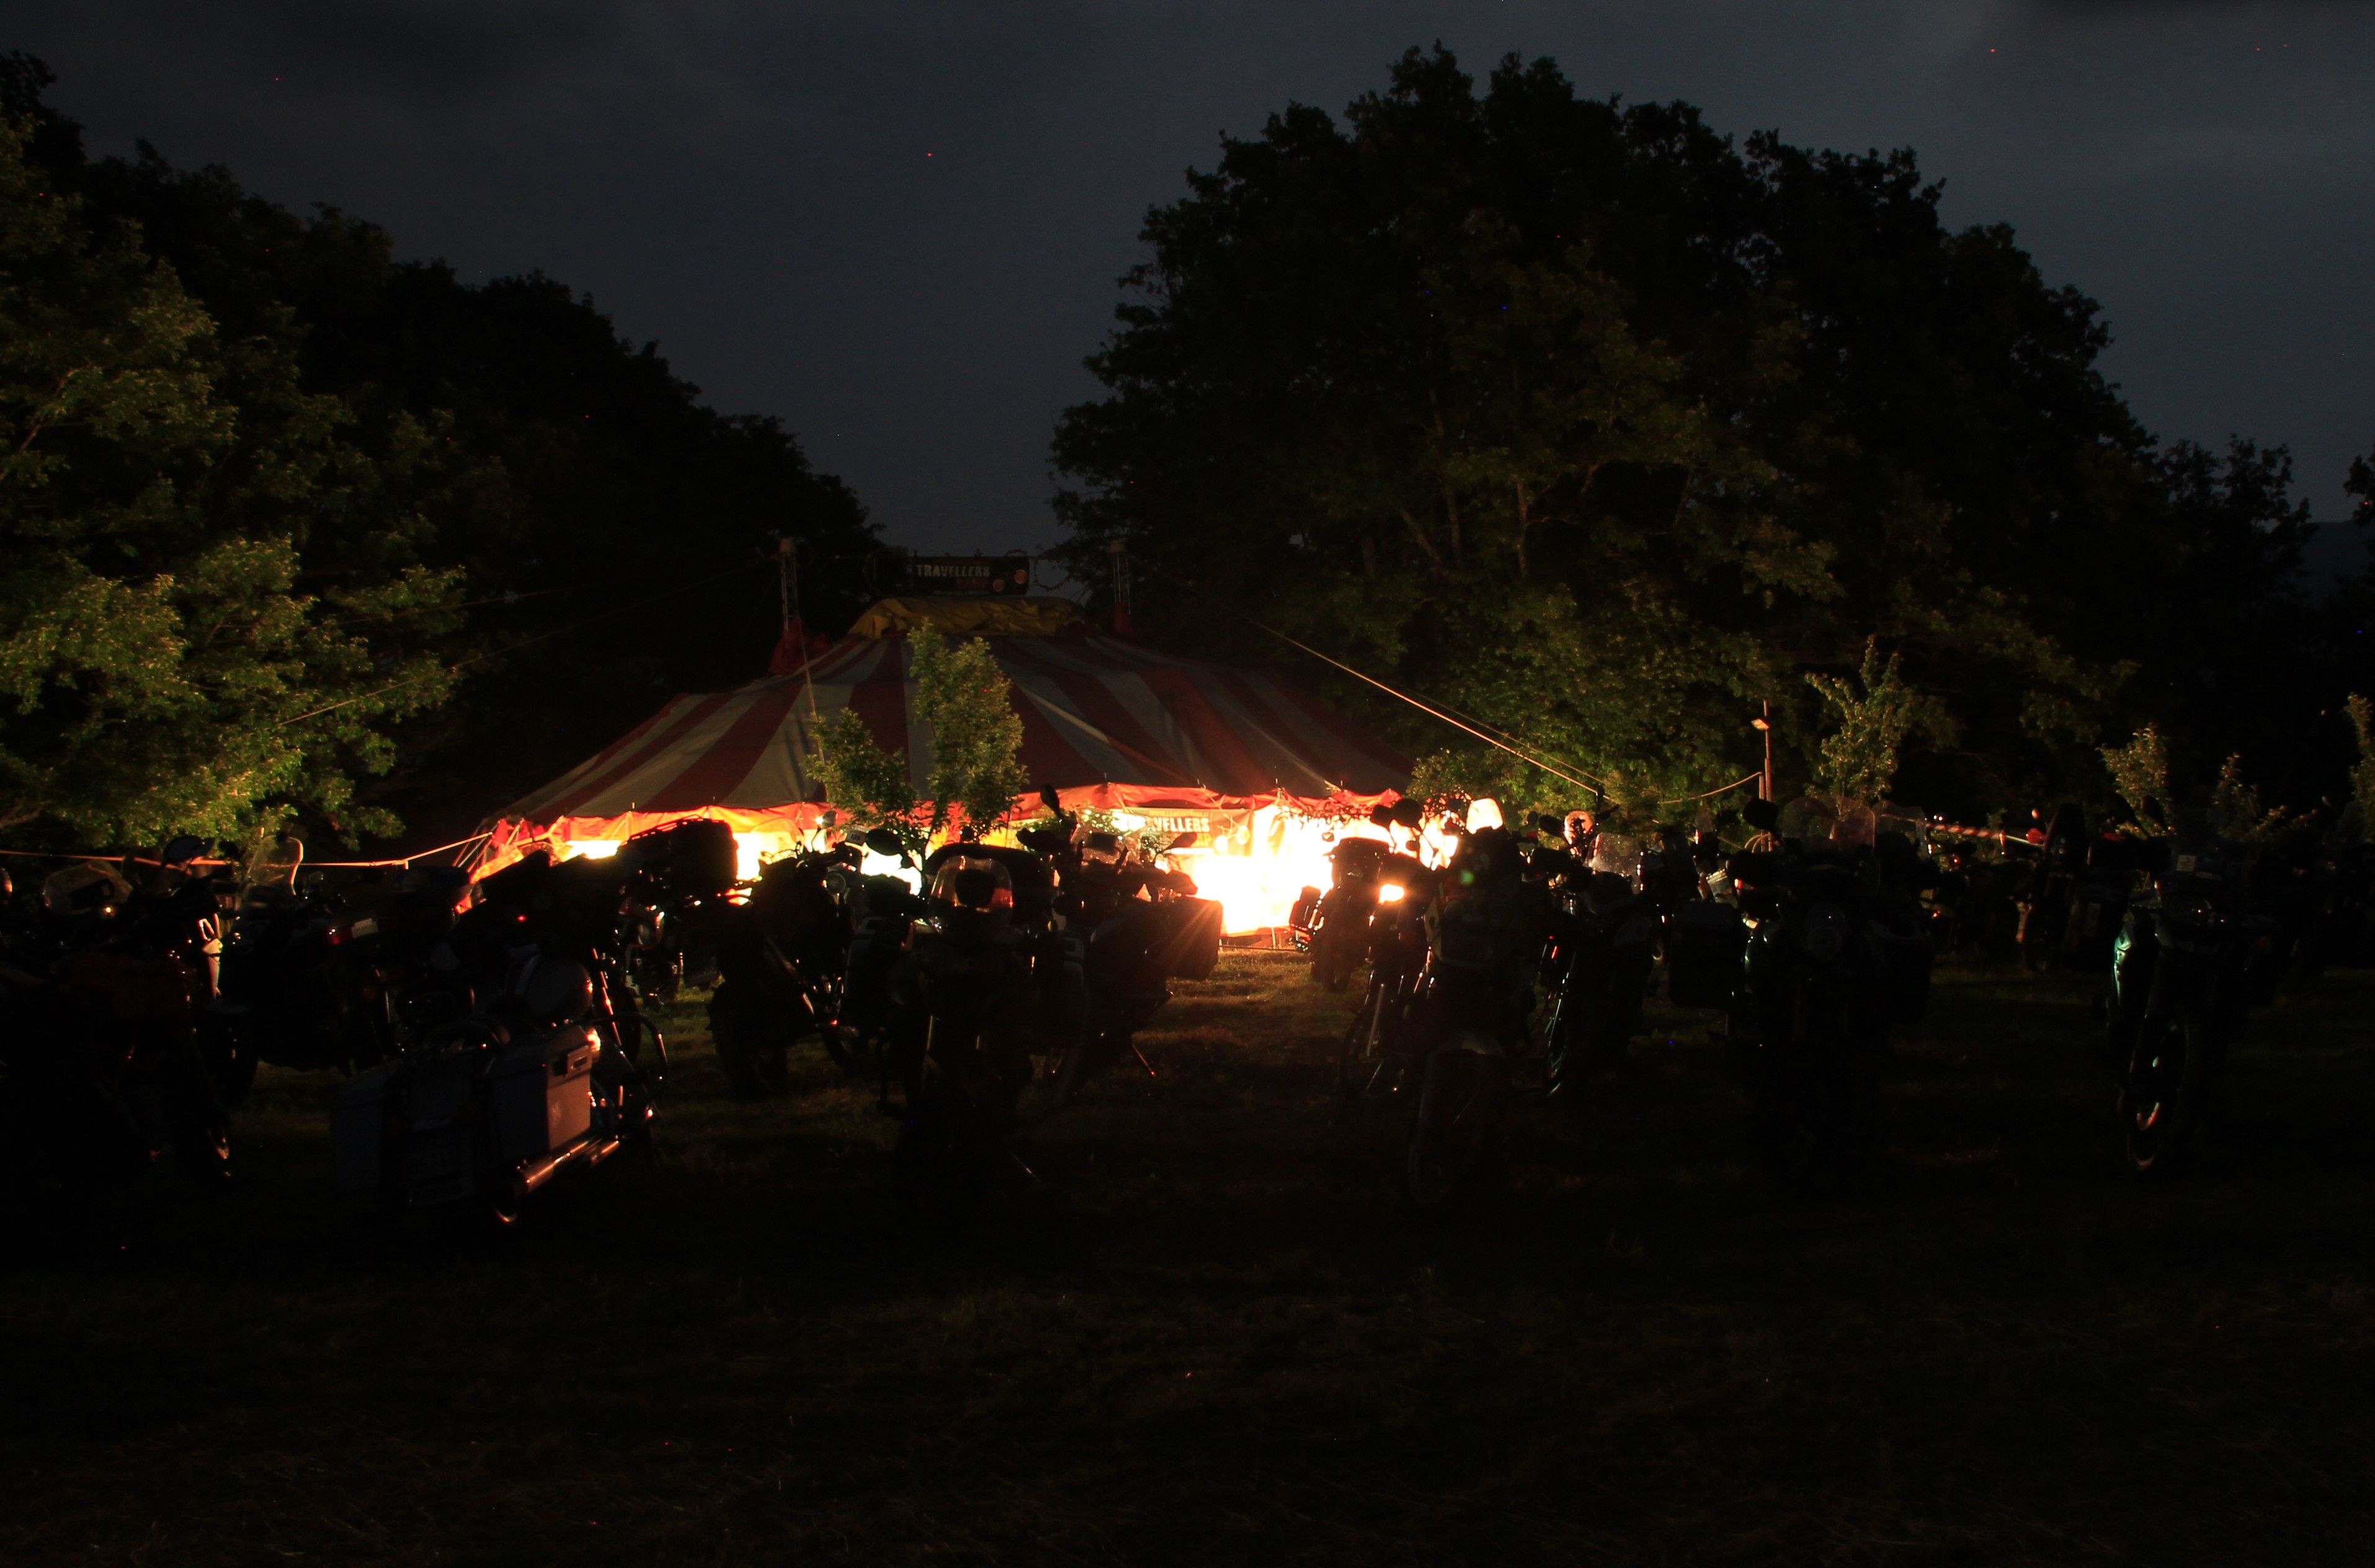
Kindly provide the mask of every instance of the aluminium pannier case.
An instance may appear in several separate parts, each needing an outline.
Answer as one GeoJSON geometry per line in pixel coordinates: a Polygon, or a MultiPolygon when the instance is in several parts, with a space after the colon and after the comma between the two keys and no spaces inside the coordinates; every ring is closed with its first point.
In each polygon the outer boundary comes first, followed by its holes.
{"type": "Polygon", "coordinates": [[[537,1160],[569,1148],[590,1129],[593,1100],[590,1076],[599,1044],[592,1029],[572,1025],[502,1051],[491,1065],[488,1079],[500,1161],[509,1164],[537,1160]]]}

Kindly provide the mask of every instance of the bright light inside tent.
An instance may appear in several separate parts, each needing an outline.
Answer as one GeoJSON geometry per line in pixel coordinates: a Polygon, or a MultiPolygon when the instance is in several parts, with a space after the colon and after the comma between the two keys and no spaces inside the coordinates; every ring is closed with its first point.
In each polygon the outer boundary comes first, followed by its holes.
{"type": "Polygon", "coordinates": [[[1379,903],[1388,904],[1399,902],[1404,898],[1406,890],[1400,884],[1387,882],[1378,884],[1377,896],[1379,903]]]}
{"type": "Polygon", "coordinates": [[[1497,802],[1488,797],[1481,797],[1469,803],[1464,824],[1470,833],[1504,827],[1504,818],[1497,802]]]}
{"type": "Polygon", "coordinates": [[[756,881],[763,865],[789,853],[794,843],[792,834],[771,832],[738,832],[733,835],[737,845],[737,880],[746,882],[756,881]]]}
{"type": "Polygon", "coordinates": [[[864,852],[858,869],[862,876],[894,878],[906,883],[912,891],[920,893],[922,886],[922,873],[913,867],[903,865],[899,856],[881,855],[868,848],[864,852]]]}
{"type": "Polygon", "coordinates": [[[605,859],[616,855],[624,841],[609,839],[580,839],[564,841],[565,855],[563,858],[605,859]]]}
{"type": "Polygon", "coordinates": [[[1283,926],[1304,886],[1328,887],[1333,869],[1329,855],[1335,843],[1348,837],[1384,838],[1383,832],[1365,821],[1331,822],[1300,817],[1273,806],[1262,808],[1235,830],[1211,834],[1191,850],[1176,854],[1171,860],[1197,881],[1199,896],[1221,902],[1224,933],[1241,935],[1283,926]]]}

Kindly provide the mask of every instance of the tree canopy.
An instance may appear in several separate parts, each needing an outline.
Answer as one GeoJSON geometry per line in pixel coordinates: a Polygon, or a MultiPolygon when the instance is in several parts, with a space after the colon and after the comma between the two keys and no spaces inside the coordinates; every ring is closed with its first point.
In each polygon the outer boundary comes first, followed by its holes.
{"type": "MultiPolygon", "coordinates": [[[[2302,531],[2283,449],[2158,447],[2097,369],[2109,336],[2092,301],[2046,282],[2005,226],[1947,229],[1912,153],[1808,152],[1764,133],[1735,144],[1686,105],[1589,101],[1546,60],[1504,59],[1482,91],[1442,48],[1408,53],[1340,119],[1301,104],[1280,112],[1148,218],[1117,329],[1087,363],[1108,395],[1064,412],[1054,442],[1060,513],[1084,562],[1119,537],[1138,565],[1137,616],[1152,635],[1189,645],[1269,623],[1636,797],[1681,796],[1741,775],[1758,756],[1747,715],[1769,699],[1793,768],[1819,767],[1817,703],[1803,674],[1846,674],[1875,636],[1935,714],[1899,785],[1935,808],[1975,810],[2099,770],[2090,742],[2137,713],[2184,726],[2238,719],[2237,688],[2279,657],[2302,531]],[[2214,617],[2223,670],[2173,606],[2214,617]]],[[[1545,777],[1348,685],[1339,695],[1421,750],[1450,745],[1431,775],[1554,796],[1545,777]]]]}
{"type": "Polygon", "coordinates": [[[335,815],[343,830],[392,828],[391,809],[420,831],[450,837],[615,738],[672,690],[719,688],[762,674],[777,629],[773,538],[787,535],[800,542],[804,608],[812,623],[842,624],[864,604],[863,563],[879,541],[848,488],[811,467],[795,438],[772,419],[720,415],[648,345],[628,343],[591,301],[540,273],[466,285],[442,262],[397,262],[392,237],[372,224],[325,207],[303,217],[245,191],[223,169],[179,170],[144,143],[134,159],[89,159],[76,127],[41,102],[47,70],[18,54],[0,61],[0,107],[20,125],[38,185],[76,203],[81,225],[176,289],[210,326],[190,340],[209,369],[209,404],[240,444],[279,442],[282,493],[230,485],[239,467],[213,464],[214,489],[191,503],[241,536],[286,538],[292,591],[332,603],[408,581],[419,603],[373,602],[367,663],[431,655],[458,675],[450,701],[431,681],[405,688],[401,702],[336,709],[346,749],[307,765],[347,778],[354,803],[335,815]],[[421,615],[432,582],[460,617],[421,615]]]}
{"type": "Polygon", "coordinates": [[[376,478],[345,439],[343,406],[302,390],[294,362],[266,341],[227,339],[170,267],[143,251],[137,227],[94,214],[27,158],[30,127],[0,121],[0,829],[51,819],[101,840],[153,840],[177,831],[241,832],[265,800],[305,807],[363,828],[383,825],[353,801],[352,775],[385,769],[393,750],[384,725],[444,697],[452,669],[422,639],[448,630],[458,574],[421,564],[409,517],[356,517],[376,478]],[[340,533],[353,570],[304,586],[302,562],[340,533]]]}

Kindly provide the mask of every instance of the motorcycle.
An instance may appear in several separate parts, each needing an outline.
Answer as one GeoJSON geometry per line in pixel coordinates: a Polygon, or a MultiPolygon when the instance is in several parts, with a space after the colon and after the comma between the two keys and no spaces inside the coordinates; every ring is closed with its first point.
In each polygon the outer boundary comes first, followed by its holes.
{"type": "Polygon", "coordinates": [[[864,1053],[880,1068],[890,1046],[890,1033],[901,1016],[892,983],[895,969],[908,949],[916,923],[930,912],[929,901],[919,891],[922,875],[894,832],[877,827],[860,841],[867,854],[895,864],[896,872],[866,874],[863,869],[840,877],[840,896],[853,930],[844,964],[836,1022],[853,1053],[864,1053]]]}
{"type": "Polygon", "coordinates": [[[1583,1078],[1591,1067],[1621,1058],[1632,1035],[1637,1033],[1669,903],[1681,902],[1668,867],[1690,863],[1672,844],[1645,855],[1639,843],[1620,834],[1597,834],[1589,857],[1562,878],[1555,895],[1560,911],[1544,964],[1550,999],[1545,1035],[1552,1097],[1565,1104],[1579,1103],[1583,1078]]]}
{"type": "Polygon", "coordinates": [[[233,1171],[227,1112],[209,1075],[192,1022],[209,976],[188,949],[219,897],[211,883],[188,870],[204,844],[186,838],[169,846],[137,890],[112,867],[94,863],[66,868],[44,880],[42,931],[0,970],[0,1113],[12,1124],[0,1138],[0,1180],[24,1212],[118,1185],[168,1156],[202,1189],[224,1185],[233,1171]]]}
{"type": "Polygon", "coordinates": [[[2044,843],[2018,905],[2017,940],[2024,968],[2035,972],[2059,966],[2086,855],[2086,831],[2083,813],[2073,804],[2057,808],[2048,825],[2044,843]]]}
{"type": "Polygon", "coordinates": [[[622,984],[642,997],[647,979],[670,996],[685,977],[687,949],[709,955],[716,975],[706,1010],[711,1037],[730,1096],[746,1101],[779,1096],[786,1089],[788,1050],[809,1032],[821,1032],[835,1059],[850,1065],[834,1023],[850,925],[834,890],[836,872],[854,861],[856,851],[800,855],[767,863],[751,884],[737,882],[737,847],[729,826],[715,819],[688,819],[640,833],[621,846],[617,857],[627,877],[628,904],[621,925],[622,984]]]}
{"type": "Polygon", "coordinates": [[[707,1007],[712,1037],[733,1097],[746,1101],[778,1096],[786,1091],[789,1048],[812,1033],[820,1036],[830,1057],[847,1069],[856,1067],[838,1023],[844,964],[854,931],[833,885],[857,856],[836,851],[780,859],[764,866],[746,902],[717,902],[699,918],[714,944],[719,977],[707,1007]]]}
{"type": "Polygon", "coordinates": [[[1087,1009],[1086,1027],[1066,1040],[1049,1064],[1055,1105],[1069,1105],[1090,1078],[1128,1058],[1152,1077],[1155,1071],[1134,1040],[1171,998],[1169,981],[1208,979],[1217,963],[1222,911],[1218,902],[1199,898],[1193,878],[1152,867],[1092,858],[1097,846],[1087,855],[1076,855],[1062,866],[1061,940],[1077,945],[1087,1009]]]}
{"type": "Polygon", "coordinates": [[[1340,1051],[1340,1089],[1348,1099],[1357,1100],[1370,1091],[1386,1066],[1389,1045],[1399,1035],[1420,995],[1429,951],[1429,934],[1424,919],[1436,896],[1438,874],[1413,855],[1397,853],[1379,865],[1376,882],[1377,912],[1369,925],[1370,980],[1361,1006],[1347,1029],[1340,1051]]]}
{"type": "Polygon", "coordinates": [[[243,1099],[261,1063],[306,1071],[332,1069],[349,1074],[386,1060],[402,1047],[408,1032],[449,1019],[441,997],[452,987],[452,975],[438,967],[468,875],[455,867],[367,872],[332,899],[313,885],[299,887],[294,860],[268,870],[239,894],[220,950],[220,985],[198,1020],[201,1038],[227,1100],[243,1099]]]}
{"type": "Polygon", "coordinates": [[[936,1228],[954,1230],[970,1221],[1002,1178],[1021,1167],[1009,1149],[1018,1098],[1033,1074],[1034,1029],[1051,1020],[1033,1017],[1029,932],[1017,927],[1014,878],[1004,858],[969,844],[948,846],[931,861],[928,909],[914,921],[909,947],[894,964],[889,984],[895,1010],[884,1049],[884,1108],[902,1122],[894,1156],[898,1200],[904,1214],[936,1228]],[[893,1075],[901,1084],[904,1104],[892,1111],[887,1092],[893,1075]]]}
{"type": "Polygon", "coordinates": [[[1515,839],[1496,826],[1469,834],[1440,873],[1396,865],[1393,885],[1406,889],[1403,898],[1387,901],[1392,942],[1376,947],[1385,979],[1373,978],[1370,996],[1345,1045],[1343,1079],[1348,1095],[1360,1102],[1398,1103],[1407,1108],[1400,1163],[1402,1189],[1414,1208],[1428,1214],[1446,1213],[1471,1193],[1496,1153],[1513,1063],[1527,1048],[1534,974],[1547,922],[1539,890],[1527,887],[1515,839]],[[1422,891],[1432,896],[1431,929],[1398,909],[1422,891]],[[1424,931],[1424,959],[1412,974],[1413,933],[1424,931]]]}
{"type": "Polygon", "coordinates": [[[2018,902],[2017,939],[2025,967],[2032,971],[2059,969],[2098,973],[2109,969],[2114,938],[2125,911],[2129,878],[2117,860],[2116,841],[2088,837],[2084,816],[2076,806],[2064,806],[2055,812],[2023,897],[2018,902]]]}
{"type": "MultiPolygon", "coordinates": [[[[1920,878],[1918,857],[1900,834],[1890,833],[1873,845],[1856,846],[1786,836],[1778,849],[1735,854],[1729,867],[1748,930],[1728,1037],[1729,1055],[1751,1093],[1759,1156],[1778,1175],[1795,1184],[1820,1185],[1848,1174],[1867,1155],[1877,1130],[1880,1070],[1892,1028],[1918,1021],[1927,1002],[1930,951],[1925,925],[1914,898],[1920,878]]],[[[1781,811],[1770,801],[1754,801],[1745,809],[1751,825],[1769,834],[1781,825],[1781,811]]]]}
{"type": "Polygon", "coordinates": [[[517,1222],[526,1198],[564,1171],[595,1165],[649,1138],[666,1065],[666,1041],[634,1004],[620,933],[632,864],[586,859],[554,864],[539,851],[479,884],[479,901],[429,952],[425,970],[436,979],[398,995],[393,1058],[350,1080],[332,1100],[332,1134],[337,1187],[394,1208],[432,1210],[459,1224],[500,1230],[517,1222]]]}
{"type": "Polygon", "coordinates": [[[1396,846],[1395,830],[1415,836],[1424,821],[1424,806],[1418,799],[1403,798],[1391,807],[1373,807],[1367,820],[1388,833],[1385,841],[1363,837],[1341,838],[1329,851],[1330,886],[1326,890],[1306,885],[1289,913],[1287,927],[1292,947],[1311,956],[1312,981],[1335,993],[1344,990],[1366,952],[1369,925],[1377,914],[1378,875],[1387,859],[1402,852],[1396,846]]]}
{"type": "Polygon", "coordinates": [[[2244,891],[2247,859],[2238,849],[2210,841],[2182,852],[2172,840],[2138,841],[2133,862],[2150,886],[2130,907],[2114,944],[2103,1052],[2120,1077],[2119,1108],[2125,1161],[2141,1175],[2163,1175],[2181,1166],[2191,1153],[2204,1115],[2210,1081],[2238,1034],[2249,1008],[2272,1000],[2285,967],[2281,925],[2251,908],[2244,891]]]}

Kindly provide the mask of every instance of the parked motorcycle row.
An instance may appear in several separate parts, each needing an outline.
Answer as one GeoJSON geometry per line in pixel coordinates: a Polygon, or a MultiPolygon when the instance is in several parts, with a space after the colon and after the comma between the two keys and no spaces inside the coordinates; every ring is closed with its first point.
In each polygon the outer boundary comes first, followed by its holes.
{"type": "Polygon", "coordinates": [[[1925,1016],[1934,955],[1956,949],[2105,976],[2097,1050],[2118,1085],[2118,1125],[2127,1162],[2143,1173],[2171,1169],[2192,1146],[2218,1066],[2248,1011],[2332,963],[2357,959],[2367,924],[2369,869],[2356,846],[2303,860],[2218,843],[2090,835],[2078,810],[2065,807],[2020,864],[1979,856],[1967,842],[1932,855],[1923,823],[1904,819],[1839,820],[1826,806],[1796,816],[1759,800],[1744,813],[1755,836],[1742,852],[1669,828],[1645,840],[1595,830],[1587,817],[1537,819],[1538,834],[1450,821],[1429,830],[1415,801],[1372,815],[1385,837],[1343,837],[1331,853],[1331,885],[1306,889],[1291,926],[1318,984],[1340,991],[1365,962],[1369,984],[1342,1043],[1342,1091],[1352,1104],[1392,1108],[1402,1120],[1404,1183],[1413,1205],[1437,1210],[1459,1200],[1494,1157],[1513,1068],[1535,1056],[1554,1102],[1585,1099],[1594,1067],[1622,1057],[1661,973],[1673,1005],[1715,1015],[1731,1068],[1751,1099],[1757,1156],[1786,1181],[1821,1186],[1850,1173],[1873,1145],[1888,1043],[1925,1016]]]}
{"type": "Polygon", "coordinates": [[[1068,1103],[1095,1073],[1145,1061],[1135,1038],[1168,999],[1170,980],[1208,976],[1218,956],[1220,912],[1184,875],[1128,862],[1113,834],[1084,833],[1061,811],[1018,847],[951,843],[916,863],[889,831],[768,864],[753,884],[738,884],[735,840],[723,822],[684,821],[629,840],[610,857],[528,855],[472,886],[458,868],[420,869],[359,878],[331,898],[291,860],[241,869],[181,839],[152,858],[80,863],[47,879],[36,925],[12,933],[0,979],[0,1112],[17,1123],[0,1141],[6,1201],[20,1214],[64,1208],[171,1161],[205,1186],[230,1179],[230,1116],[263,1064],[348,1074],[330,1103],[337,1187],[391,1211],[426,1211],[467,1229],[502,1229],[547,1183],[648,1141],[668,1068],[668,1046],[642,998],[668,997],[687,976],[713,983],[708,1019],[729,1092],[750,1100],[785,1091],[789,1050],[811,1035],[842,1065],[878,1084],[881,1108],[901,1122],[895,1176],[902,1201],[920,1219],[957,1224],[1004,1181],[1029,1175],[1011,1148],[1022,1088],[1040,1079],[1051,1108],[1068,1103]]]}
{"type": "MultiPolygon", "coordinates": [[[[893,1179],[903,1207],[927,1224],[960,1226],[1001,1187],[1030,1179],[1017,1147],[1027,1091],[1053,1113],[1105,1070],[1153,1071],[1137,1043],[1179,980],[1208,977],[1220,949],[1221,911],[1183,875],[1127,857],[1113,835],[1089,832],[1048,798],[1052,818],[1010,846],[952,842],[918,859],[888,830],[771,863],[744,884],[726,824],[688,820],[629,840],[609,858],[527,856],[471,887],[458,868],[365,874],[331,897],[291,859],[233,865],[184,838],[149,857],[73,865],[45,879],[36,922],[7,931],[0,977],[0,1176],[12,1214],[55,1211],[164,1163],[204,1189],[232,1179],[231,1114],[263,1064],[346,1074],[330,1108],[337,1186],[389,1212],[429,1211],[467,1229],[505,1228],[546,1184],[650,1140],[668,1046],[644,1007],[689,980],[709,984],[708,1023],[729,1093],[755,1100],[786,1092],[791,1050],[812,1037],[899,1123],[893,1179]]],[[[1622,1058],[1661,976],[1671,1003],[1711,1015],[1753,1106],[1757,1155],[1785,1179],[1819,1185],[1851,1172],[1873,1141],[1888,1042],[1923,1018],[1934,954],[1955,949],[2102,975],[2097,1050],[2117,1086],[2121,1143],[2134,1170],[2160,1173],[2183,1161],[2247,1011],[2363,953],[2373,868],[2357,845],[2303,856],[2219,842],[2095,834],[2073,808],[2009,856],[1983,856],[1902,819],[1850,822],[1752,802],[1745,850],[1670,828],[1636,839],[1577,817],[1512,833],[1487,801],[1450,822],[1405,799],[1335,843],[1329,887],[1306,889],[1290,925],[1318,984],[1342,991],[1366,971],[1338,1065],[1344,1101],[1399,1117],[1403,1185],[1422,1210],[1455,1205],[1492,1163],[1515,1070],[1534,1061],[1554,1103],[1587,1101],[1600,1067],[1622,1058]]]]}
{"type": "Polygon", "coordinates": [[[469,909],[458,911],[467,875],[450,867],[355,881],[335,901],[298,887],[296,860],[251,868],[201,859],[211,845],[183,838],[150,859],[80,863],[47,878],[36,925],[13,933],[0,996],[0,1101],[18,1124],[6,1143],[10,1209],[18,1217],[59,1210],[170,1158],[204,1187],[229,1182],[234,1164],[228,1121],[263,1063],[350,1074],[331,1104],[335,1178],[339,1188],[393,1209],[425,1209],[467,1226],[509,1225],[527,1196],[563,1172],[597,1163],[647,1138],[666,1064],[666,1043],[637,1005],[625,973],[620,912],[626,901],[680,902],[682,868],[665,853],[554,865],[537,855],[482,883],[469,909]]]}

